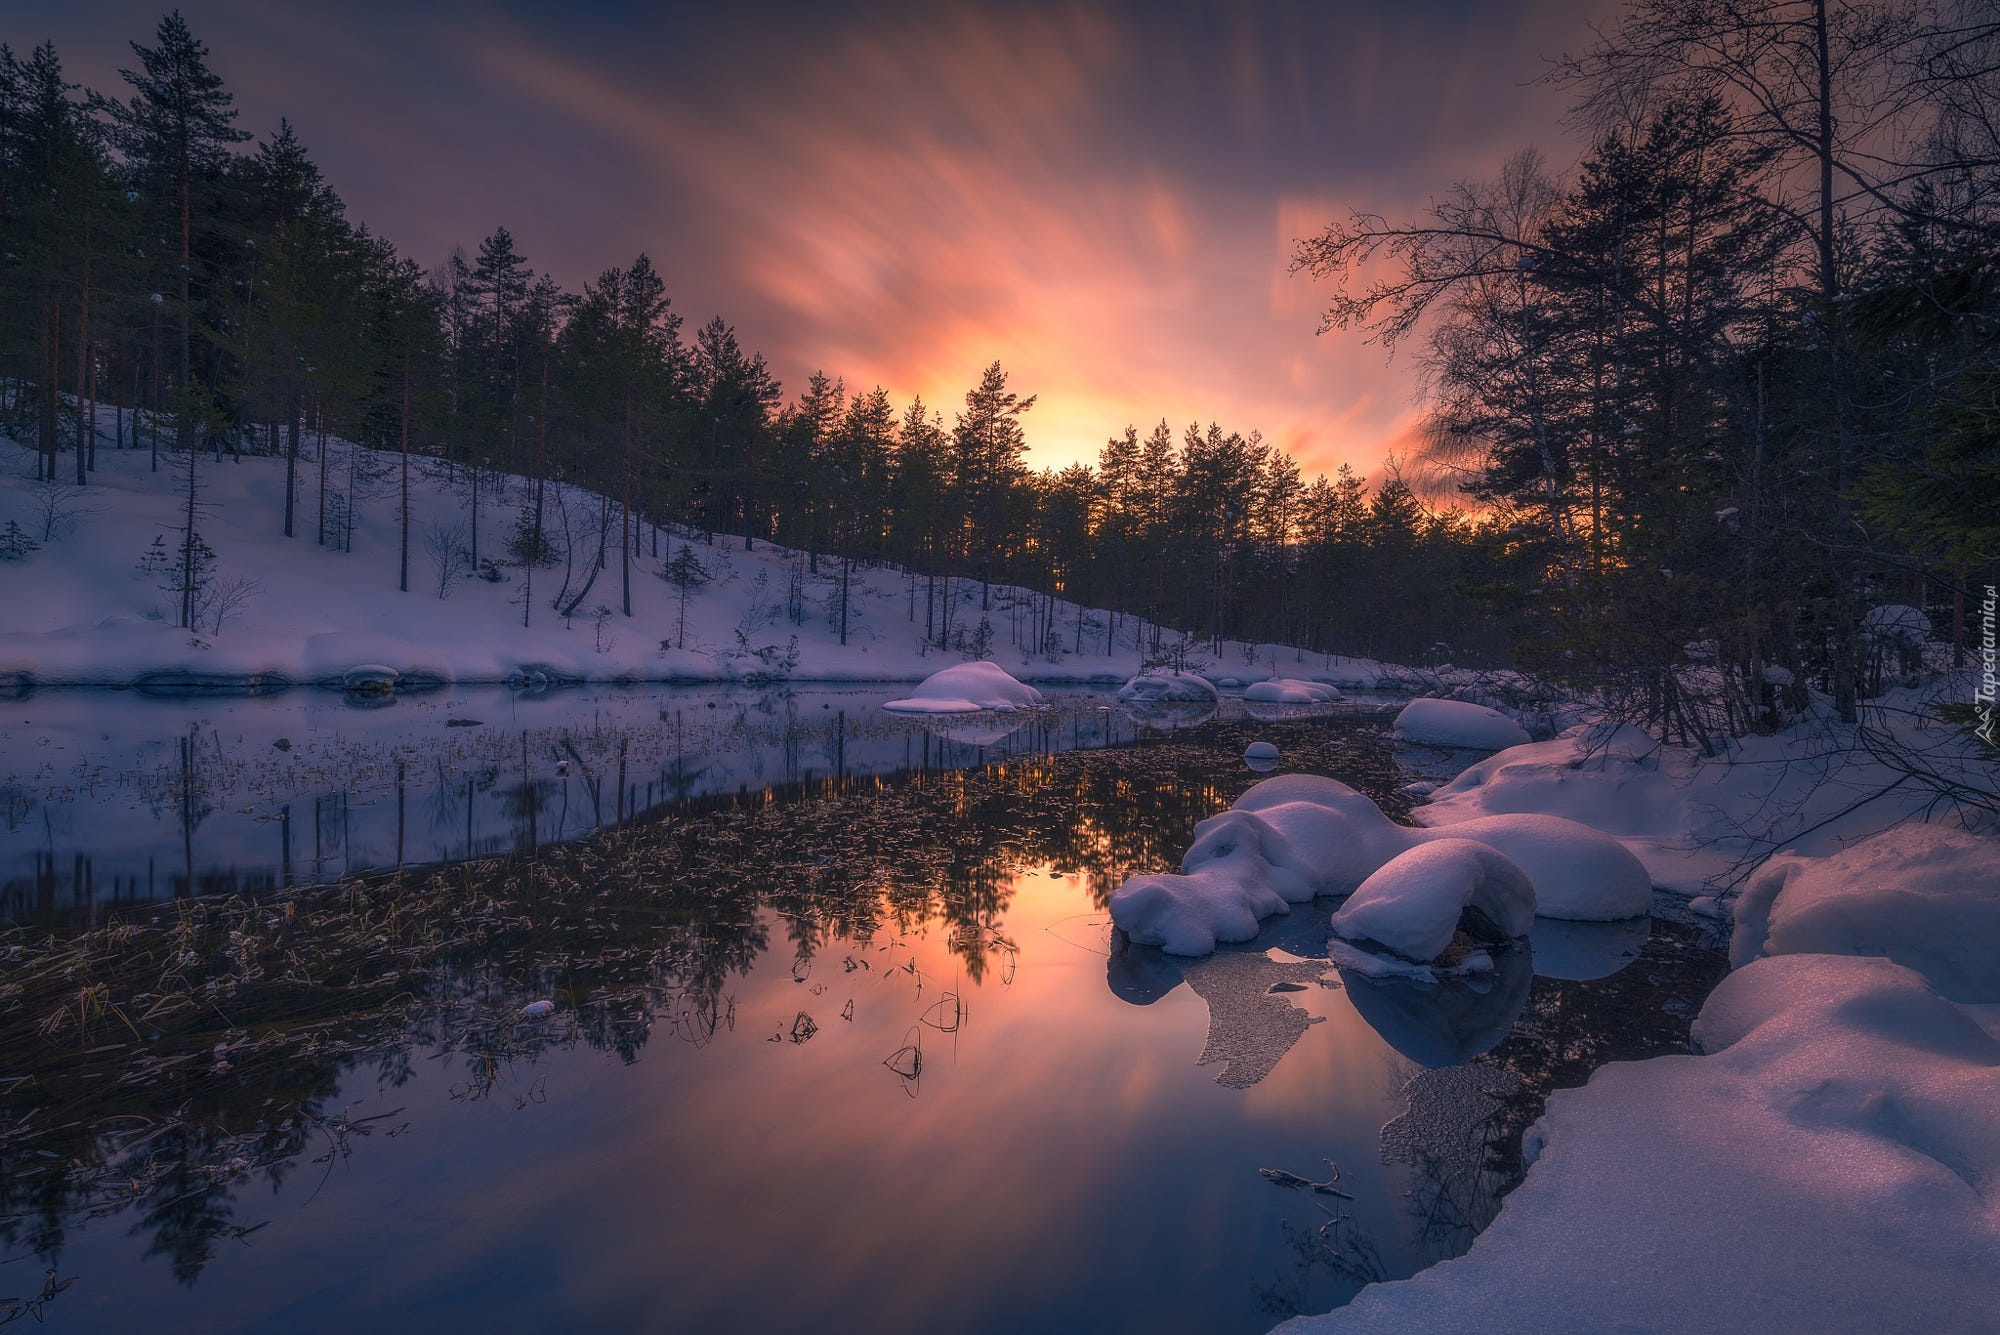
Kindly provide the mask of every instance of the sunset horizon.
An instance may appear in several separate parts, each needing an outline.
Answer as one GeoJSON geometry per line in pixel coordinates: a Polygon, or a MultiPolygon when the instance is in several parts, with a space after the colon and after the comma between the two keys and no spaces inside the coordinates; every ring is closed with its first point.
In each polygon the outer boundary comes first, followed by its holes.
{"type": "MultiPolygon", "coordinates": [[[[991,361],[1038,403],[1025,422],[1030,467],[1088,463],[1128,426],[1256,432],[1294,456],[1308,477],[1348,463],[1367,476],[1414,443],[1413,363],[1347,332],[1316,335],[1325,293],[1289,270],[1294,243],[1354,207],[1413,212],[1448,178],[1485,176],[1522,146],[1566,156],[1557,97],[1530,85],[1549,59],[1589,37],[1576,5],[1382,5],[1317,16],[1265,6],[1180,24],[1143,5],[875,6],[837,16],[797,5],[703,17],[631,5],[572,12],[525,5],[472,14],[449,7],[362,5],[340,18],[202,0],[179,6],[236,93],[239,125],[265,141],[285,117],[359,221],[429,268],[504,226],[529,264],[573,290],[645,252],[690,331],[718,314],[767,359],[791,400],[815,371],[951,415],[991,361]]],[[[31,18],[22,43],[50,39],[85,86],[113,90],[152,9],[123,1],[51,8],[31,18]]]]}

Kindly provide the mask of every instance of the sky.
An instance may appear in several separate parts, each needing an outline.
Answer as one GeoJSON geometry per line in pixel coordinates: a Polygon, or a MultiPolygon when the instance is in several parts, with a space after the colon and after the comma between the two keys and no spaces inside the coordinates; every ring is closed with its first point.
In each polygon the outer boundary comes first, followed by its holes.
{"type": "MultiPolygon", "coordinates": [[[[574,290],[606,268],[648,253],[690,329],[721,313],[795,394],[814,369],[953,413],[988,362],[1000,360],[1015,391],[1039,397],[1026,422],[1033,466],[1089,461],[1127,425],[1214,423],[1283,444],[1310,475],[1349,462],[1366,474],[1407,443],[1417,407],[1411,362],[1344,332],[1315,336],[1325,292],[1287,269],[1293,242],[1355,207],[1398,219],[1530,144],[1564,166],[1578,155],[1560,128],[1561,93],[1536,82],[1551,57],[1583,46],[1602,0],[1188,5],[1172,3],[673,4],[453,3],[449,0],[184,0],[182,11],[236,98],[240,126],[264,136],[288,116],[351,214],[428,266],[504,224],[530,262],[574,290]]],[[[14,0],[0,16],[0,38],[19,50],[53,39],[70,78],[111,93],[164,12],[158,1],[14,0]]]]}

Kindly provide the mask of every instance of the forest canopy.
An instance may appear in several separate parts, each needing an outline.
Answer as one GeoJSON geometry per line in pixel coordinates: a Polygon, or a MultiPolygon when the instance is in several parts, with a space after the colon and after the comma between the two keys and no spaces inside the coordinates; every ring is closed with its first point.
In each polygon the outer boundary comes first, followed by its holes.
{"type": "Polygon", "coordinates": [[[925,405],[817,372],[791,394],[721,315],[691,327],[671,302],[663,263],[641,253],[572,292],[535,268],[505,227],[428,265],[353,219],[287,121],[253,138],[202,43],[176,12],[138,43],[117,91],[76,87],[51,46],[0,53],[0,426],[36,449],[42,476],[88,487],[106,409],[111,449],[143,449],[193,489],[200,457],[281,455],[293,479],[275,529],[337,550],[324,503],[309,523],[298,505],[303,475],[334,438],[439,461],[465,480],[468,560],[534,564],[554,541],[538,488],[495,512],[496,473],[585,485],[605,497],[608,557],[627,591],[649,525],[786,545],[838,564],[895,563],[930,577],[1011,583],[1188,633],[1401,659],[1513,665],[1630,694],[1649,723],[1697,732],[1765,726],[1773,687],[1825,689],[1846,716],[1882,683],[1870,609],[1908,603],[1962,650],[1970,609],[2000,550],[2000,211],[2000,26],[1977,4],[1776,2],[1745,6],[1640,0],[1551,76],[1571,91],[1581,159],[1569,170],[1524,151],[1491,179],[1461,182],[1413,221],[1356,214],[1296,243],[1294,270],[1328,284],[1327,330],[1361,330],[1414,357],[1422,375],[1423,448],[1374,476],[1312,477],[1255,431],[1161,421],[1111,433],[1095,463],[1034,471],[1026,463],[1035,399],[994,361],[956,404],[925,405]],[[1704,698],[1686,697],[1688,668],[1707,672],[1704,698]]]}

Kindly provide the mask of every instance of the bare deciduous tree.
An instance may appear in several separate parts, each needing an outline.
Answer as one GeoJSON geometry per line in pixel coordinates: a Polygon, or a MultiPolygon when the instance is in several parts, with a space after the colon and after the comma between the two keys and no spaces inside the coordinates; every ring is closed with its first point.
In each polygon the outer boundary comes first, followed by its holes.
{"type": "Polygon", "coordinates": [[[432,521],[427,527],[427,550],[434,575],[436,596],[441,600],[448,598],[453,587],[471,573],[471,557],[466,541],[466,531],[464,525],[432,521]]]}
{"type": "Polygon", "coordinates": [[[89,501],[89,493],[84,486],[45,480],[32,490],[34,512],[40,521],[41,541],[45,543],[59,541],[71,532],[79,520],[97,512],[97,507],[89,501]]]}
{"type": "Polygon", "coordinates": [[[262,593],[261,584],[256,580],[237,577],[220,577],[210,582],[203,599],[204,607],[214,634],[220,634],[226,623],[237,616],[248,602],[262,593]]]}

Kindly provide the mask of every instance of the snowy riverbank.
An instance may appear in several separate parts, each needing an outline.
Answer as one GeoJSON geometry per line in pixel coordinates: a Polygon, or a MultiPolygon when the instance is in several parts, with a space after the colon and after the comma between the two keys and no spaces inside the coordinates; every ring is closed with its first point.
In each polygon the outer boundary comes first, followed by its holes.
{"type": "MultiPolygon", "coordinates": [[[[400,483],[395,456],[333,444],[327,452],[336,487],[324,544],[317,465],[302,461],[293,537],[283,537],[285,462],[277,457],[198,457],[199,535],[215,555],[197,629],[181,629],[173,577],[182,554],[186,458],[163,453],[155,473],[147,451],[116,451],[106,439],[86,488],[35,483],[29,452],[0,441],[0,531],[12,520],[37,548],[0,566],[0,685],[144,686],[164,693],[341,683],[358,670],[389,669],[402,684],[802,681],[862,683],[919,681],[991,644],[986,655],[1016,678],[1043,685],[1119,685],[1138,672],[1154,637],[1149,624],[995,585],[914,578],[895,568],[855,568],[847,585],[844,637],[839,563],[811,563],[805,554],[724,536],[708,542],[645,528],[631,563],[628,617],[614,521],[605,566],[592,574],[605,507],[594,493],[549,485],[544,520],[582,554],[528,575],[502,551],[528,493],[522,478],[481,477],[479,560],[502,559],[491,580],[469,570],[471,479],[426,460],[412,461],[409,592],[400,591],[400,483]],[[590,587],[567,619],[550,608],[557,589],[590,587]]],[[[1400,670],[1378,662],[1230,642],[1208,655],[1210,677],[1244,684],[1281,676],[1367,686],[1400,670]]]]}
{"type": "MultiPolygon", "coordinates": [[[[1495,754],[1441,789],[1417,817],[1435,828],[1519,812],[1564,815],[1616,836],[1644,861],[1657,885],[1693,897],[1694,912],[1736,921],[1731,974],[1693,1023],[1690,1055],[1605,1066],[1581,1089],[1558,1091],[1525,1141],[1530,1171],[1468,1253],[1400,1282],[1371,1285],[1344,1309],[1284,1324],[1286,1335],[1429,1331],[1989,1331],[2000,1305],[2000,844],[1985,813],[1946,802],[1859,745],[1851,730],[1818,719],[1707,760],[1671,750],[1630,729],[1589,728],[1495,754]]],[[[1993,770],[1941,729],[1916,729],[1920,699],[1890,699],[1877,727],[1955,779],[1992,786],[1993,770]]]]}

